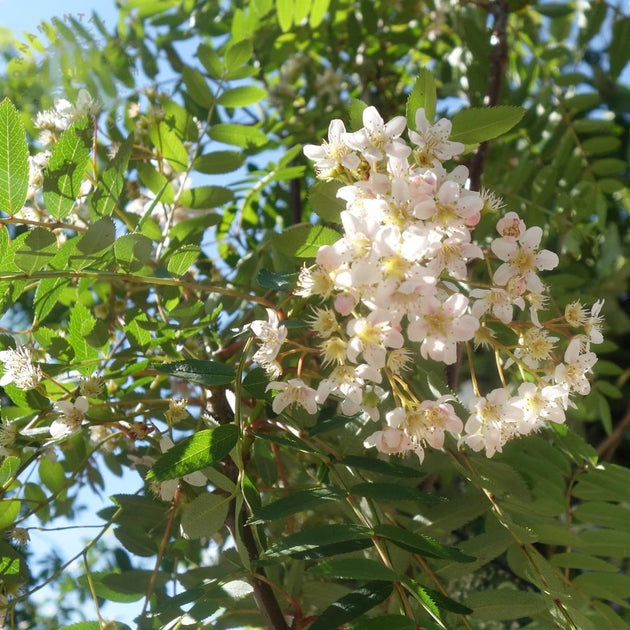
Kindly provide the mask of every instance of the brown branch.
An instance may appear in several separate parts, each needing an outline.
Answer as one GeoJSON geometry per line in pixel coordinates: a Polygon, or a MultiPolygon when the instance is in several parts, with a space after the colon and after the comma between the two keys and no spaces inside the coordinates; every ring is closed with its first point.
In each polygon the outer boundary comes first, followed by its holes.
{"type": "MultiPolygon", "coordinates": [[[[509,9],[507,0],[494,0],[488,7],[493,16],[494,20],[493,39],[495,43],[491,52],[489,61],[488,90],[483,104],[490,107],[498,105],[500,101],[501,90],[508,59],[507,25],[508,21],[509,9]]],[[[469,167],[471,186],[471,190],[479,190],[481,185],[481,179],[488,151],[488,142],[482,142],[477,151],[470,161],[469,167]]]]}
{"type": "Polygon", "coordinates": [[[290,201],[291,221],[294,226],[302,221],[302,208],[300,187],[300,181],[302,180],[296,178],[290,181],[290,201]]]}
{"type": "Polygon", "coordinates": [[[617,425],[614,430],[597,448],[597,454],[599,458],[607,461],[611,460],[622,439],[624,433],[630,426],[630,406],[621,421],[617,425]]]}
{"type": "MultiPolygon", "coordinates": [[[[290,630],[270,584],[266,581],[267,577],[263,567],[259,567],[255,570],[264,579],[258,579],[257,575],[249,574],[248,580],[254,591],[254,597],[268,630],[290,630]]],[[[247,517],[246,511],[242,509],[236,514],[236,501],[234,498],[230,503],[226,526],[235,541],[241,540],[251,563],[257,562],[259,553],[255,538],[252,531],[252,527],[244,523],[247,517]]],[[[212,387],[211,394],[212,413],[219,423],[223,424],[234,420],[234,415],[227,401],[224,388],[212,387]]],[[[232,460],[227,460],[224,466],[223,472],[234,484],[238,482],[239,472],[237,466],[232,460]]]]}

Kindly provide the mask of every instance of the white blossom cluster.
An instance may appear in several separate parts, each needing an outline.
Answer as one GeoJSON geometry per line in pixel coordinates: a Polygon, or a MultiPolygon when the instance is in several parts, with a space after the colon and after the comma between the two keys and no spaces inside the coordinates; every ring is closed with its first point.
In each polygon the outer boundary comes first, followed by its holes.
{"type": "MultiPolygon", "coordinates": [[[[418,110],[408,143],[402,137],[407,122],[401,115],[386,123],[373,106],[363,111],[363,129],[348,133],[340,119],[330,122],[328,142],[303,147],[305,155],[314,162],[318,178],[344,182],[337,195],[347,203],[340,216],[344,235],[334,244],[320,247],[314,266],[301,270],[296,295],[319,300],[309,322],[325,374],[312,374],[298,366],[296,375],[268,386],[276,391],[272,409],[277,413],[296,403],[312,414],[330,397],[339,401],[342,414],[366,413],[377,421],[384,411],[385,425],[366,440],[365,445],[391,455],[414,451],[423,460],[425,447],[442,448],[447,433],[476,451],[484,450],[489,458],[510,439],[537,431],[547,421],[562,423],[573,395],[589,393],[588,375],[597,359],[589,344],[602,343],[600,301],[589,310],[577,301],[567,307],[564,316],[540,322],[548,297],[539,273],[557,267],[558,255],[540,247],[543,229],[529,226],[513,211],[497,221],[497,236],[485,250],[473,242],[472,232],[485,208],[499,209],[500,201],[492,194],[467,190],[468,169],[461,164],[449,171],[443,163],[463,152],[463,144],[448,140],[452,123],[444,118],[431,126],[423,109],[418,110]],[[461,360],[460,352],[468,354],[474,391],[466,417],[450,391],[434,400],[420,400],[404,374],[414,369],[414,355],[417,351],[425,359],[451,365],[461,360]],[[473,364],[484,347],[496,358],[499,387],[484,395],[480,392],[473,364]],[[471,280],[472,261],[483,261],[492,277],[486,284],[471,280]],[[507,345],[496,337],[500,328],[506,328],[514,343],[507,345]]],[[[277,379],[282,372],[283,344],[292,344],[276,313],[271,310],[268,322],[256,321],[251,327],[261,346],[253,359],[277,379]]]]}

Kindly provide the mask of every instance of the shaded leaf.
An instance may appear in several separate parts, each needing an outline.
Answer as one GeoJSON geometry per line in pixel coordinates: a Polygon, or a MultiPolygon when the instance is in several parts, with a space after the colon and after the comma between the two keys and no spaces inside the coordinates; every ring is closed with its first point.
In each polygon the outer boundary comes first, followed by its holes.
{"type": "Polygon", "coordinates": [[[415,118],[417,110],[423,108],[429,124],[432,124],[435,118],[437,97],[435,81],[431,72],[426,69],[422,69],[419,74],[415,82],[406,104],[406,115],[408,128],[412,130],[416,130],[415,118]]]}
{"type": "Polygon", "coordinates": [[[226,364],[215,361],[191,360],[181,361],[157,365],[155,366],[158,371],[163,372],[180,379],[208,386],[214,386],[225,385],[233,382],[235,375],[235,371],[233,367],[226,364]]]}
{"type": "Polygon", "coordinates": [[[376,561],[364,558],[346,558],[344,559],[323,561],[313,567],[308,571],[313,575],[331,578],[352,580],[356,579],[361,580],[396,581],[401,578],[397,573],[380,563],[376,561]]]}
{"type": "Polygon", "coordinates": [[[184,508],[181,518],[181,527],[183,535],[187,538],[192,539],[197,539],[203,537],[211,536],[223,527],[228,514],[229,507],[232,497],[223,495],[205,493],[198,496],[184,508]]]}
{"type": "Polygon", "coordinates": [[[316,506],[325,502],[334,501],[338,501],[346,496],[346,493],[336,488],[321,487],[308,490],[297,491],[286,497],[277,500],[264,506],[253,515],[248,522],[250,524],[257,524],[285,517],[295,513],[314,508],[316,506]]]}

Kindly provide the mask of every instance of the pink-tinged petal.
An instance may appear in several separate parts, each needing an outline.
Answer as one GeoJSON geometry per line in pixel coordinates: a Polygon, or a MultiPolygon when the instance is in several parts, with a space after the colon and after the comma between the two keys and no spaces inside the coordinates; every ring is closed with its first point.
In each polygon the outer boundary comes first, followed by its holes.
{"type": "Polygon", "coordinates": [[[496,285],[500,286],[504,286],[513,276],[517,274],[517,269],[513,266],[508,263],[503,263],[495,272],[493,276],[493,281],[496,285]]]}
{"type": "Polygon", "coordinates": [[[496,256],[502,261],[506,261],[513,257],[518,250],[518,243],[502,238],[497,238],[492,241],[491,245],[491,249],[496,256]]]}
{"type": "Polygon", "coordinates": [[[447,313],[453,317],[458,317],[462,315],[466,310],[469,302],[467,297],[460,293],[455,293],[448,298],[444,303],[444,312],[447,313]]]}
{"type": "Polygon", "coordinates": [[[386,414],[386,421],[389,427],[397,428],[405,421],[406,417],[406,413],[404,409],[398,407],[391,411],[386,414]]]}
{"type": "Polygon", "coordinates": [[[72,413],[75,408],[74,404],[68,401],[59,401],[55,403],[55,404],[59,412],[64,415],[68,415],[72,413]]]}
{"type": "Polygon", "coordinates": [[[513,308],[511,304],[498,304],[493,307],[492,311],[494,314],[502,323],[507,324],[511,323],[513,319],[513,308]]]}
{"type": "Polygon", "coordinates": [[[359,157],[354,153],[349,153],[342,158],[341,163],[344,167],[351,171],[355,171],[359,168],[361,161],[359,157]]]}
{"type": "Polygon", "coordinates": [[[544,285],[538,276],[532,271],[525,274],[526,285],[528,290],[534,293],[543,293],[545,289],[544,285]]]}
{"type": "Polygon", "coordinates": [[[453,341],[466,341],[472,339],[480,324],[478,320],[471,315],[464,315],[453,323],[451,329],[451,333],[453,337],[453,341]]]}
{"type": "Polygon", "coordinates": [[[531,251],[538,248],[540,244],[542,238],[543,232],[542,228],[538,226],[534,226],[527,229],[524,233],[518,240],[521,245],[531,251]]]}
{"type": "Polygon", "coordinates": [[[460,189],[459,185],[455,182],[451,181],[446,181],[440,188],[437,194],[437,198],[441,203],[449,205],[454,203],[458,201],[460,194],[460,189]]]}
{"type": "Polygon", "coordinates": [[[415,217],[422,220],[426,220],[431,218],[436,212],[437,208],[435,201],[432,199],[428,199],[415,205],[413,209],[413,213],[415,217]]]}
{"type": "Polygon", "coordinates": [[[336,296],[334,303],[334,308],[340,315],[345,316],[350,314],[354,308],[356,304],[355,298],[353,296],[345,294],[340,294],[336,296]]]}
{"type": "Polygon", "coordinates": [[[82,396],[80,396],[76,399],[74,407],[82,414],[86,413],[89,407],[89,403],[86,397],[82,396]]]}

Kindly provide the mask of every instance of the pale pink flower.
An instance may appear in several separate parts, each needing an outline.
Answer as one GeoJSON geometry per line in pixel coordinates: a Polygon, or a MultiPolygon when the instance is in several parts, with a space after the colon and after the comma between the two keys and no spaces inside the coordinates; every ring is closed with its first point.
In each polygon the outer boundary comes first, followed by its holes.
{"type": "Polygon", "coordinates": [[[471,310],[471,314],[475,317],[479,319],[489,311],[500,321],[505,324],[510,324],[513,320],[513,316],[514,306],[518,306],[521,310],[525,308],[525,300],[521,297],[513,297],[503,288],[496,287],[491,289],[474,289],[469,292],[470,297],[475,298],[471,310]]]}
{"type": "Polygon", "coordinates": [[[533,383],[525,382],[520,385],[515,403],[523,412],[523,417],[517,423],[519,434],[525,435],[539,429],[545,421],[557,423],[565,423],[565,411],[560,398],[557,386],[545,386],[541,387],[533,383]]]}
{"type": "Polygon", "coordinates": [[[587,395],[590,391],[590,385],[587,375],[597,361],[596,353],[590,352],[587,347],[586,352],[582,352],[583,346],[583,340],[576,336],[569,344],[565,352],[564,359],[564,363],[559,364],[556,368],[554,374],[555,382],[561,385],[565,385],[572,391],[576,392],[581,395],[587,395]]]}
{"type": "Polygon", "coordinates": [[[468,306],[468,299],[462,293],[454,293],[442,303],[436,296],[427,295],[421,302],[421,311],[409,324],[407,330],[409,339],[413,341],[422,341],[421,353],[424,358],[429,358],[449,364],[454,364],[457,358],[456,343],[472,339],[479,325],[479,321],[474,316],[466,314],[468,306]]]}
{"type": "Polygon", "coordinates": [[[309,414],[313,415],[317,413],[316,391],[312,388],[308,386],[299,378],[293,378],[286,382],[281,382],[275,381],[268,384],[265,391],[272,389],[278,391],[273,400],[272,407],[274,413],[279,414],[287,407],[296,404],[303,407],[309,414]]]}
{"type": "Polygon", "coordinates": [[[348,359],[355,363],[360,352],[367,364],[377,369],[384,368],[386,361],[387,348],[402,348],[405,339],[397,328],[392,327],[386,311],[374,311],[366,318],[355,318],[350,320],[347,327],[347,334],[351,337],[348,346],[348,359]]]}
{"type": "Polygon", "coordinates": [[[258,320],[253,321],[250,326],[253,333],[262,343],[252,359],[271,374],[276,376],[280,374],[281,369],[279,364],[275,360],[279,351],[287,336],[287,330],[284,325],[280,325],[280,321],[277,313],[272,309],[267,308],[268,321],[258,320]]]}
{"type": "Polygon", "coordinates": [[[497,231],[501,234],[502,237],[510,241],[517,241],[523,234],[526,230],[526,223],[514,212],[508,212],[505,216],[498,220],[496,227],[497,231]]]}
{"type": "Polygon", "coordinates": [[[390,427],[387,427],[381,431],[377,431],[364,440],[364,445],[365,448],[375,447],[380,452],[389,455],[400,455],[412,450],[416,452],[422,461],[424,454],[421,447],[414,446],[409,437],[402,430],[390,427]]]}
{"type": "Polygon", "coordinates": [[[550,270],[556,267],[559,262],[558,255],[548,250],[537,251],[542,237],[542,228],[535,226],[526,230],[516,241],[501,237],[492,241],[491,249],[500,260],[505,261],[494,273],[493,280],[498,286],[505,286],[511,279],[515,278],[524,280],[527,289],[536,293],[543,293],[544,285],[536,274],[536,270],[550,270]]]}

